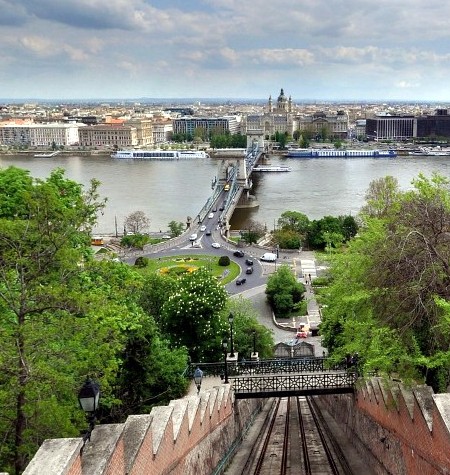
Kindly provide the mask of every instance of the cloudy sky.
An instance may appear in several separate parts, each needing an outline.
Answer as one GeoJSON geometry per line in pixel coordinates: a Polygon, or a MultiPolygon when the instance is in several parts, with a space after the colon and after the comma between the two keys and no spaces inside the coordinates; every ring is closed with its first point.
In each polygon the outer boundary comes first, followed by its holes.
{"type": "Polygon", "coordinates": [[[431,0],[241,0],[0,0],[0,97],[8,99],[37,98],[49,99],[122,98],[266,98],[271,94],[276,97],[281,87],[297,102],[308,99],[327,100],[361,100],[450,101],[450,2],[431,0]]]}

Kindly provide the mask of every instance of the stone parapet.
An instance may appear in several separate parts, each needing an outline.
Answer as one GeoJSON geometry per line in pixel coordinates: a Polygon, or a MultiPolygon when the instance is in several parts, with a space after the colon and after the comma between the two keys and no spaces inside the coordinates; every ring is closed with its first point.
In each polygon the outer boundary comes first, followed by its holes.
{"type": "Polygon", "coordinates": [[[262,400],[251,400],[235,401],[230,386],[223,384],[191,396],[172,401],[166,406],[158,406],[153,408],[150,414],[129,416],[124,424],[97,425],[92,433],[91,440],[83,447],[82,438],[46,440],[42,445],[25,471],[24,475],[92,475],[180,475],[190,473],[198,475],[209,475],[219,465],[230,457],[230,448],[237,446],[236,442],[240,439],[254,416],[262,407],[262,400]]]}

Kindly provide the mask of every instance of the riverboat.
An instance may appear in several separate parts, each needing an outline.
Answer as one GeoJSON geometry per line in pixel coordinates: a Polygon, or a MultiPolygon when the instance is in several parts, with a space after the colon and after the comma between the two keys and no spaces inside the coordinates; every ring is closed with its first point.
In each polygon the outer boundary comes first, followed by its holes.
{"type": "Polygon", "coordinates": [[[209,158],[209,155],[205,151],[183,150],[119,150],[110,155],[112,158],[123,159],[136,159],[149,160],[153,159],[158,160],[173,160],[188,159],[209,158]]]}
{"type": "Polygon", "coordinates": [[[432,148],[421,147],[421,148],[413,150],[409,152],[409,155],[420,156],[450,156],[450,150],[448,149],[441,149],[440,147],[432,148]]]}
{"type": "Polygon", "coordinates": [[[329,149],[311,149],[313,148],[303,149],[299,148],[297,149],[289,149],[287,153],[287,157],[298,158],[363,158],[367,157],[378,158],[392,158],[397,156],[397,152],[394,150],[375,150],[371,149],[351,150],[329,149]]]}
{"type": "Polygon", "coordinates": [[[61,152],[59,151],[53,151],[55,152],[41,153],[34,154],[34,157],[39,158],[50,158],[55,156],[59,154],[61,152]]]}
{"type": "Polygon", "coordinates": [[[288,172],[292,171],[291,167],[285,166],[258,166],[254,168],[253,169],[254,172],[288,172]]]}

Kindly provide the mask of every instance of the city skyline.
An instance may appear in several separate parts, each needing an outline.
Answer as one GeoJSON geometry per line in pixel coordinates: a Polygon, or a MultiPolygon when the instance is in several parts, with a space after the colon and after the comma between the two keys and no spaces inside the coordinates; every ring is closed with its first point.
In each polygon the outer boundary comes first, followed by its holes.
{"type": "Polygon", "coordinates": [[[177,0],[38,0],[0,0],[2,14],[0,18],[1,41],[0,93],[3,99],[60,99],[207,98],[259,99],[276,96],[281,86],[295,103],[307,100],[342,101],[366,101],[447,102],[450,98],[447,81],[450,65],[450,41],[446,20],[450,13],[450,5],[435,0],[379,1],[376,6],[365,0],[356,1],[320,0],[294,3],[290,0],[242,2],[235,0],[199,0],[192,2],[177,0]]]}

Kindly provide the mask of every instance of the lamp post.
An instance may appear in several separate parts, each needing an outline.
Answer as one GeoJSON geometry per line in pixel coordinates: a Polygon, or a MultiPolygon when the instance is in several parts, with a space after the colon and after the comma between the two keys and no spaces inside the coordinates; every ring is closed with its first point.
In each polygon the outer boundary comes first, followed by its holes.
{"type": "Polygon", "coordinates": [[[194,373],[194,382],[197,388],[197,395],[200,391],[201,385],[202,382],[203,372],[199,367],[197,367],[194,373]]]}
{"type": "Polygon", "coordinates": [[[222,345],[224,353],[224,383],[227,384],[229,383],[228,376],[227,356],[227,341],[225,338],[222,342],[222,345]]]}
{"type": "Polygon", "coordinates": [[[81,388],[78,394],[78,398],[80,406],[86,414],[89,425],[88,429],[83,437],[83,446],[81,450],[83,450],[85,443],[90,440],[92,432],[95,426],[96,416],[96,412],[98,409],[100,393],[99,384],[89,379],[87,379],[81,388]]]}
{"type": "Polygon", "coordinates": [[[253,353],[255,356],[256,352],[256,330],[253,330],[252,335],[253,333],[253,353]]]}
{"type": "Polygon", "coordinates": [[[228,317],[228,319],[230,327],[230,355],[229,353],[230,358],[234,358],[235,354],[234,356],[233,336],[233,326],[234,316],[231,312],[228,317]]]}

